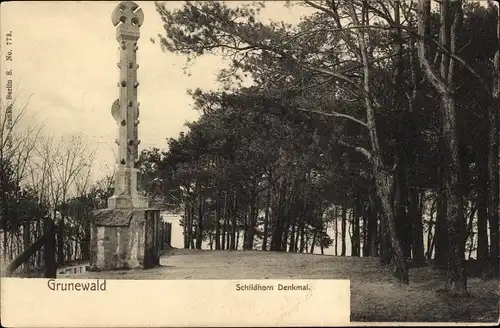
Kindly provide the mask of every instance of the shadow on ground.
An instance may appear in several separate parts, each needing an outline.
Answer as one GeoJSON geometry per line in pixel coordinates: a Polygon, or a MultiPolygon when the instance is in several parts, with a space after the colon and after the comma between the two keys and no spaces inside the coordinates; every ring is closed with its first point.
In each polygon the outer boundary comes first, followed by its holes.
{"type": "Polygon", "coordinates": [[[130,270],[126,271],[90,272],[69,276],[61,275],[57,278],[145,279],[349,279],[351,283],[351,321],[408,322],[497,322],[499,318],[499,301],[500,297],[498,280],[485,281],[478,278],[468,278],[468,289],[471,297],[463,298],[452,298],[436,291],[444,286],[444,275],[430,266],[410,269],[410,286],[401,285],[390,275],[389,268],[380,265],[377,258],[341,257],[304,254],[251,251],[208,251],[172,249],[164,252],[160,262],[160,267],[148,270],[130,270]]]}

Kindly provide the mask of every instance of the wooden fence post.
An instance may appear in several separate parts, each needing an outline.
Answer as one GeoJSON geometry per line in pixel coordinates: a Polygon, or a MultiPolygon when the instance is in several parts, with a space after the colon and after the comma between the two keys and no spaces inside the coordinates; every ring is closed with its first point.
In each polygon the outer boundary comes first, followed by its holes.
{"type": "Polygon", "coordinates": [[[172,223],[167,222],[165,228],[165,242],[166,246],[170,248],[171,246],[171,241],[172,227],[172,223]]]}
{"type": "Polygon", "coordinates": [[[162,218],[159,214],[159,211],[157,216],[156,214],[155,221],[155,225],[156,235],[155,242],[155,246],[157,257],[157,261],[156,265],[159,265],[160,263],[161,250],[163,249],[162,245],[162,241],[163,223],[162,218]]]}
{"type": "Polygon", "coordinates": [[[169,231],[168,228],[169,223],[168,222],[164,222],[163,224],[163,228],[164,232],[163,231],[163,236],[162,243],[165,250],[166,248],[167,250],[168,246],[167,240],[169,231]]]}
{"type": "Polygon", "coordinates": [[[165,221],[164,223],[161,219],[160,221],[159,226],[160,227],[159,242],[160,250],[164,250],[165,248],[164,240],[165,236],[165,221]]]}
{"type": "Polygon", "coordinates": [[[44,234],[45,238],[44,247],[44,260],[45,264],[44,277],[47,278],[56,278],[57,271],[56,256],[56,247],[54,222],[49,218],[44,218],[44,234]]]}
{"type": "Polygon", "coordinates": [[[144,212],[145,218],[145,244],[144,248],[145,252],[144,257],[144,269],[152,268],[159,264],[159,227],[159,210],[149,209],[144,212]]]}

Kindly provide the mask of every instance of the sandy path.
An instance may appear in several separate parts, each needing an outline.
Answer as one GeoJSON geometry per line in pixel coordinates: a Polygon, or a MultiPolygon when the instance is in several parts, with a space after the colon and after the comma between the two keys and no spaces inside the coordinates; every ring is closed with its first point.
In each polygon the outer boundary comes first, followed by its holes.
{"type": "Polygon", "coordinates": [[[165,253],[160,262],[161,267],[147,270],[127,270],[100,272],[88,272],[76,275],[61,275],[57,278],[144,279],[323,279],[351,279],[351,321],[483,321],[496,322],[498,318],[499,304],[498,281],[483,281],[477,278],[469,278],[468,285],[471,298],[451,299],[436,291],[444,285],[444,277],[430,267],[410,269],[410,286],[402,286],[391,276],[388,267],[382,267],[376,258],[362,258],[251,251],[203,251],[175,249],[165,253]]]}

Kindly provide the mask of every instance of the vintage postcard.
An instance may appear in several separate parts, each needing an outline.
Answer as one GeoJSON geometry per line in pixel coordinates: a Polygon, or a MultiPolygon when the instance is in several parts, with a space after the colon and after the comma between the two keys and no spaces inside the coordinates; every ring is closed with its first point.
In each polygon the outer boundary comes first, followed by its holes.
{"type": "Polygon", "coordinates": [[[500,101],[500,1],[430,0],[299,0],[295,1],[60,1],[14,1],[1,3],[0,219],[1,323],[8,327],[238,327],[494,325],[499,323],[500,101]]]}

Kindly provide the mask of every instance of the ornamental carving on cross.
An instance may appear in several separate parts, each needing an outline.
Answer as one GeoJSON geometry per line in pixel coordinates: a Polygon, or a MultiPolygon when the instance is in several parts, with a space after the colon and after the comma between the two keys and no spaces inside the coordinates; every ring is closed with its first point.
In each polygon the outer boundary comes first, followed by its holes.
{"type": "Polygon", "coordinates": [[[111,17],[113,25],[117,27],[117,37],[128,37],[139,38],[139,28],[142,24],[144,20],[144,15],[142,9],[138,9],[139,6],[135,3],[131,1],[124,1],[119,4],[114,10],[111,17]]]}

